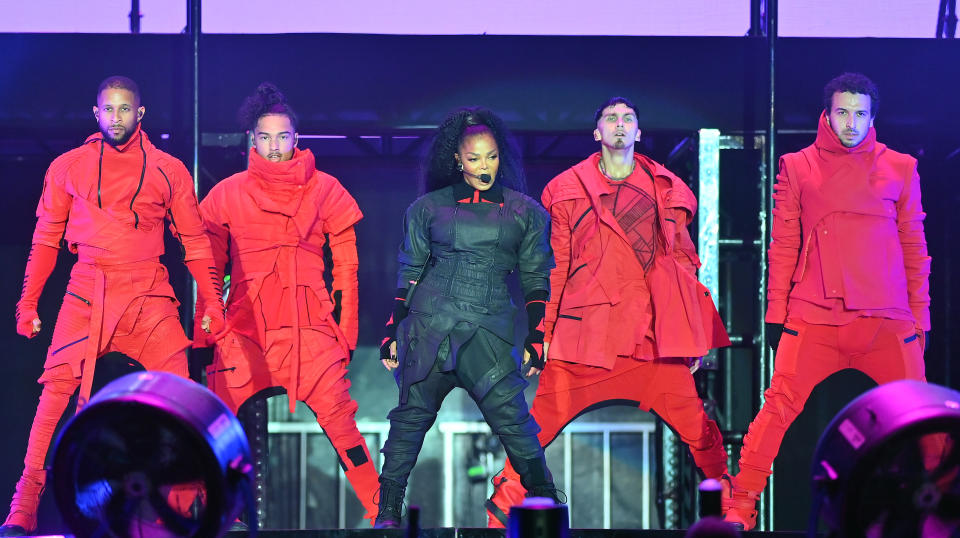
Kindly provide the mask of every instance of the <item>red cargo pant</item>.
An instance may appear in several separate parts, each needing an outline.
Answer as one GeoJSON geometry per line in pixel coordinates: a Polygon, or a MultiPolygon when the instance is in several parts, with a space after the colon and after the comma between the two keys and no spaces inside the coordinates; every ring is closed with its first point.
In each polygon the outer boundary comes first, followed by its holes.
{"type": "Polygon", "coordinates": [[[377,516],[377,504],[373,501],[379,488],[378,474],[370,456],[366,442],[357,427],[355,417],[359,405],[349,395],[350,380],[346,379],[348,361],[335,337],[327,327],[300,328],[300,342],[301,356],[310,358],[302,361],[299,370],[299,379],[291,384],[289,361],[298,359],[292,357],[291,328],[268,330],[263,351],[255,342],[235,332],[228,334],[217,347],[214,363],[208,371],[208,386],[235,412],[245,401],[264,390],[276,387],[296,387],[296,394],[287,396],[303,402],[316,414],[317,421],[338,454],[342,469],[371,520],[377,516]]]}
{"type": "Polygon", "coordinates": [[[835,372],[849,368],[860,370],[879,384],[905,379],[925,381],[923,355],[923,332],[911,321],[863,317],[845,325],[835,326],[809,324],[801,321],[788,319],[776,353],[774,372],[770,387],[764,393],[765,401],[757,416],[750,425],[741,452],[739,473],[734,480],[735,490],[759,493],[765,486],[786,431],[802,410],[807,399],[816,385],[835,372]]]}
{"type": "MultiPolygon", "coordinates": [[[[184,351],[190,344],[180,325],[176,303],[165,297],[145,297],[134,300],[121,317],[112,336],[101,341],[98,357],[109,352],[120,352],[138,361],[148,370],[162,371],[188,377],[187,357],[184,351]]],[[[17,484],[10,511],[4,524],[21,526],[29,532],[37,527],[37,506],[46,481],[44,465],[55,429],[72,396],[80,385],[84,362],[76,372],[69,362],[47,368],[38,381],[43,387],[29,437],[23,474],[17,484]]],[[[75,346],[83,346],[89,332],[90,306],[75,300],[65,300],[58,317],[48,356],[52,358],[75,346]]]]}
{"type": "MultiPolygon", "coordinates": [[[[717,424],[706,415],[686,359],[658,359],[650,361],[639,361],[619,356],[612,372],[596,367],[559,361],[549,361],[542,375],[530,412],[541,429],[538,439],[545,448],[556,438],[565,426],[590,408],[609,403],[628,401],[636,403],[640,409],[654,412],[671,427],[690,448],[697,465],[707,477],[717,479],[727,472],[727,456],[717,424]],[[596,376],[597,382],[584,385],[583,380],[596,376]]],[[[493,480],[497,490],[491,500],[505,514],[509,513],[509,507],[522,501],[525,491],[508,460],[504,470],[493,480]]],[[[496,517],[488,517],[488,525],[500,527],[496,517]]]]}

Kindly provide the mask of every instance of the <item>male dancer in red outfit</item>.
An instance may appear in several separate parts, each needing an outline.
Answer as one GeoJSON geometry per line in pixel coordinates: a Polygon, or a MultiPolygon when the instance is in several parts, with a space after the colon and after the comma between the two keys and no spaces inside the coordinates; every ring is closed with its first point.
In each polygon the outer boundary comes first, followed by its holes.
{"type": "Polygon", "coordinates": [[[768,342],[776,352],[774,373],[761,410],[750,426],[741,451],[739,474],[733,479],[732,495],[724,499],[725,519],[749,530],[756,525],[756,500],[765,486],[785,431],[801,411],[813,388],[828,376],[847,367],[862,371],[881,384],[900,379],[924,380],[924,333],[930,329],[928,281],[930,265],[924,234],[920,187],[916,159],[878,144],[873,124],[878,105],[878,88],[862,74],[846,73],[830,81],[824,89],[824,106],[815,143],[801,151],[782,156],[775,191],[769,262],[768,301],[766,317],[768,342]]]}
{"type": "MultiPolygon", "coordinates": [[[[640,134],[635,107],[623,97],[614,97],[597,109],[594,135],[602,150],[551,180],[541,198],[552,217],[551,242],[557,264],[550,275],[552,293],[544,317],[544,357],[548,359],[530,411],[542,429],[538,440],[546,447],[569,422],[588,409],[630,401],[659,415],[691,448],[695,462],[707,477],[718,479],[727,472],[726,455],[716,423],[707,417],[695,387],[690,358],[701,358],[709,349],[730,344],[709,292],[695,277],[700,262],[687,229],[696,209],[696,198],[685,184],[660,164],[633,151],[640,134]]],[[[487,503],[489,527],[503,527],[510,506],[520,503],[525,492],[509,462],[503,472],[494,478],[495,492],[487,503]]]]}
{"type": "Polygon", "coordinates": [[[97,358],[109,352],[120,352],[140,362],[146,368],[187,376],[186,349],[190,344],[179,322],[178,303],[159,258],[163,251],[163,223],[169,214],[172,230],[183,246],[185,263],[197,281],[199,293],[209,307],[203,312],[202,329],[208,332],[219,330],[224,322],[220,290],[212,276],[213,257],[203,229],[190,174],[181,162],[153,146],[139,125],[145,111],[137,85],[127,77],[113,76],[101,83],[93,111],[101,131],[87,138],[83,145],[58,157],[48,169],[37,211],[38,216],[17,313],[17,332],[32,339],[42,328],[36,307],[45,282],[54,268],[62,239],[77,257],[54,330],[40,382],[44,386],[30,434],[23,473],[17,485],[9,515],[0,530],[0,536],[20,536],[37,528],[36,508],[46,480],[44,464],[53,432],[73,393],[79,388],[78,410],[88,401],[97,358]]]}
{"type": "Polygon", "coordinates": [[[335,178],[316,169],[312,152],[297,149],[296,116],[276,87],[265,82],[245,102],[239,116],[252,135],[248,169],[223,180],[214,187],[199,206],[213,250],[217,273],[221,279],[231,263],[231,283],[227,312],[227,333],[217,344],[214,362],[208,371],[208,385],[234,412],[253,395],[276,386],[286,389],[292,412],[298,399],[309,406],[337,452],[342,467],[372,522],[377,513],[378,474],[354,419],[358,406],[348,393],[347,366],[358,337],[358,261],[354,226],[363,216],[355,201],[335,178]],[[332,255],[333,293],[328,293],[324,279],[323,246],[328,242],[332,255]]]}

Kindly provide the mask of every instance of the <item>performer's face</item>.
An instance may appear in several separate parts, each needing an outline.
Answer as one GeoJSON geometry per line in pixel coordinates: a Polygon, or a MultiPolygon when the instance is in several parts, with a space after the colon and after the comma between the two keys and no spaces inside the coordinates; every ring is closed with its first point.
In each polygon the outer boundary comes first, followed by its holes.
{"type": "Polygon", "coordinates": [[[483,131],[465,137],[460,145],[459,150],[455,155],[455,159],[463,165],[463,176],[466,183],[475,189],[481,191],[489,190],[494,184],[499,166],[499,150],[495,139],[490,131],[483,131]],[[479,177],[484,174],[490,175],[491,180],[485,184],[479,177]]]}
{"type": "Polygon", "coordinates": [[[829,124],[845,147],[855,147],[864,140],[873,124],[873,118],[871,114],[871,99],[869,95],[846,92],[835,92],[832,97],[831,109],[827,119],[829,124]]]}
{"type": "Polygon", "coordinates": [[[117,88],[106,88],[98,96],[97,105],[93,107],[93,111],[105,140],[112,145],[119,146],[127,142],[134,133],[145,111],[131,91],[117,88]]]}
{"type": "Polygon", "coordinates": [[[594,134],[594,139],[610,149],[622,149],[631,148],[640,137],[640,131],[637,123],[636,112],[622,102],[604,109],[598,122],[594,134]]]}
{"type": "Polygon", "coordinates": [[[274,162],[286,161],[291,159],[298,141],[298,137],[288,116],[280,114],[269,114],[260,117],[252,135],[252,144],[258,154],[265,159],[274,162]]]}

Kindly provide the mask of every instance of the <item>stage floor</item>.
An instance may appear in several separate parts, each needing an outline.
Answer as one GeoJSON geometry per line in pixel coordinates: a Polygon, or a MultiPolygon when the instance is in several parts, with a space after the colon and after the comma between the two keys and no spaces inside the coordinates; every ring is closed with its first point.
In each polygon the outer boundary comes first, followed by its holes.
{"type": "MultiPolygon", "coordinates": [[[[264,530],[257,533],[259,538],[396,538],[405,536],[405,529],[382,530],[378,529],[313,529],[311,530],[264,530]]],[[[596,529],[570,529],[570,538],[684,538],[686,530],[596,529]]],[[[420,530],[419,537],[424,538],[504,538],[505,532],[501,529],[473,528],[428,528],[420,530]]],[[[743,534],[752,537],[787,538],[801,538],[807,535],[803,532],[788,532],[752,531],[743,534]]],[[[226,533],[226,538],[240,538],[248,535],[247,531],[235,531],[226,533]]],[[[37,535],[35,538],[73,538],[73,535],[37,535]]]]}

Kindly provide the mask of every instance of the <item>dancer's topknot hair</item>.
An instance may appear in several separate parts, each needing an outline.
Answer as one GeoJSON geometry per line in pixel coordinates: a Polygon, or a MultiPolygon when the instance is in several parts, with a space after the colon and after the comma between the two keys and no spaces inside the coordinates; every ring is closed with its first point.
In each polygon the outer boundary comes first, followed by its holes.
{"type": "Polygon", "coordinates": [[[248,131],[253,131],[256,127],[257,123],[262,116],[274,114],[287,116],[290,120],[295,132],[297,130],[298,120],[297,116],[286,100],[285,96],[274,83],[264,82],[259,85],[254,93],[245,99],[238,112],[238,120],[242,128],[248,131]]]}

